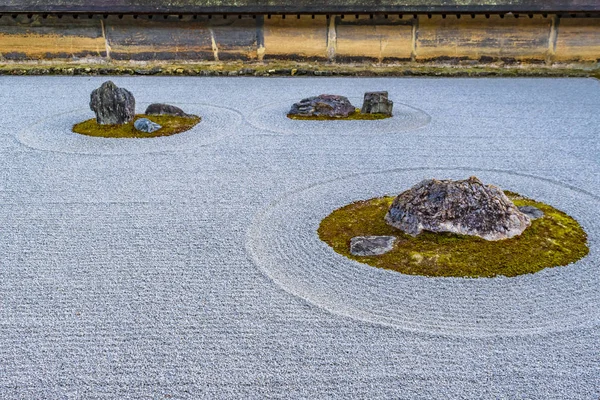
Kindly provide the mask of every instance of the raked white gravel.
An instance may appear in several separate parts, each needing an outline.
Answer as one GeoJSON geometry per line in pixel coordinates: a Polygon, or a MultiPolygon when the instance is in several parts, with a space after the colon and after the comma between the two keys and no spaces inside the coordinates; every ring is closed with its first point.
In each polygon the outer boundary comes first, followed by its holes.
{"type": "Polygon", "coordinates": [[[106,79],[99,77],[0,77],[0,390],[0,399],[266,399],[599,399],[600,395],[600,82],[590,79],[227,78],[113,77],[115,83],[135,93],[139,113],[150,102],[168,102],[205,118],[193,131],[165,138],[116,140],[84,137],[69,132],[71,124],[94,116],[87,108],[89,93],[106,79]],[[590,256],[574,264],[516,278],[466,279],[406,276],[365,266],[337,255],[315,235],[319,220],[337,207],[354,200],[401,192],[424,178],[466,178],[470,175],[549,203],[575,217],[589,233],[590,256]],[[329,92],[359,99],[365,91],[387,90],[398,108],[395,120],[330,123],[286,120],[284,114],[291,100],[329,92]]]}

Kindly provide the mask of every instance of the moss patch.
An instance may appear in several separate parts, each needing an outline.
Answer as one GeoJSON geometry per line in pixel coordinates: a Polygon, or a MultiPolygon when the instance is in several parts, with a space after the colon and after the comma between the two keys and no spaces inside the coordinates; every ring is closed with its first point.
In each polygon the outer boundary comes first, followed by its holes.
{"type": "Polygon", "coordinates": [[[133,121],[127,124],[121,125],[99,125],[94,118],[74,125],[73,132],[85,135],[97,137],[116,138],[150,138],[164,136],[168,136],[188,131],[200,122],[201,118],[196,116],[188,117],[183,117],[164,115],[136,115],[133,121]],[[134,121],[140,118],[146,118],[162,126],[161,129],[152,133],[146,133],[138,131],[134,128],[134,121]]]}
{"type": "Polygon", "coordinates": [[[318,116],[302,116],[291,114],[287,114],[287,117],[294,120],[344,120],[342,121],[351,120],[379,120],[393,117],[391,115],[383,114],[364,114],[359,111],[361,110],[357,108],[355,112],[344,118],[340,117],[318,116]]]}
{"type": "Polygon", "coordinates": [[[566,214],[546,204],[522,197],[512,192],[505,192],[517,206],[532,205],[546,213],[542,218],[532,221],[532,225],[519,236],[501,241],[488,241],[476,237],[445,233],[423,232],[415,238],[386,224],[383,219],[395,197],[385,197],[356,202],[335,210],[322,221],[318,230],[319,237],[337,252],[349,258],[376,267],[394,270],[406,274],[445,277],[491,277],[502,275],[510,277],[539,271],[545,268],[568,265],[588,255],[587,236],[577,221],[566,214]],[[399,237],[393,250],[381,256],[360,257],[351,255],[349,250],[351,237],[366,235],[389,235],[399,237]]]}
{"type": "Polygon", "coordinates": [[[232,60],[217,62],[210,61],[188,62],[147,61],[143,63],[127,61],[107,60],[86,63],[61,60],[51,60],[43,62],[33,61],[4,62],[0,67],[0,75],[157,75],[176,76],[180,75],[193,76],[320,76],[430,76],[509,77],[519,76],[538,77],[583,77],[594,76],[599,77],[600,73],[596,63],[553,63],[553,65],[543,65],[524,62],[512,63],[497,62],[492,64],[482,63],[471,65],[472,60],[459,61],[458,65],[432,60],[425,62],[388,62],[377,64],[368,61],[353,63],[309,62],[273,60],[263,62],[251,61],[245,62],[232,60]]]}

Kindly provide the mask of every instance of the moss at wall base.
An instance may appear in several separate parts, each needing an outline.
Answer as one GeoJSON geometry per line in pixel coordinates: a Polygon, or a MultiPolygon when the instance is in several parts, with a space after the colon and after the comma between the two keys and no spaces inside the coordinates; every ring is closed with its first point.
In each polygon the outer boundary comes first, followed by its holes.
{"type": "Polygon", "coordinates": [[[584,63],[547,66],[535,63],[479,63],[442,60],[423,63],[411,62],[385,63],[377,64],[369,62],[347,63],[274,61],[270,62],[203,62],[199,63],[155,62],[108,62],[92,59],[76,62],[53,61],[49,62],[10,62],[0,63],[0,75],[130,75],[149,76],[153,75],[168,76],[257,76],[261,77],[276,76],[410,76],[467,77],[593,77],[600,78],[600,63],[584,63]]]}

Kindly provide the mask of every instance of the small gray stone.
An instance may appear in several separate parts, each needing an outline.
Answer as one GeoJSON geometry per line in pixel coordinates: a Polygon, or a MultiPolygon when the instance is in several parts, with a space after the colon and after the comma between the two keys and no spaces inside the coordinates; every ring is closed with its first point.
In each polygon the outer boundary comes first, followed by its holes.
{"type": "Polygon", "coordinates": [[[350,246],[350,253],[356,256],[372,256],[384,254],[392,250],[397,238],[393,236],[358,236],[351,239],[350,246]]]}
{"type": "Polygon", "coordinates": [[[183,117],[190,117],[190,115],[185,113],[181,108],[167,104],[159,103],[153,103],[146,108],[145,115],[167,115],[183,117]]]}
{"type": "Polygon", "coordinates": [[[544,216],[544,212],[538,208],[533,206],[519,206],[518,209],[523,213],[528,216],[531,220],[535,220],[540,218],[544,216]]]}
{"type": "Polygon", "coordinates": [[[362,108],[360,113],[367,114],[379,114],[392,115],[393,102],[388,99],[388,91],[382,91],[380,92],[366,92],[364,96],[364,100],[362,108]]]}
{"type": "Polygon", "coordinates": [[[123,88],[119,88],[111,81],[107,81],[102,84],[100,88],[94,90],[91,95],[90,104],[90,108],[95,112],[97,123],[101,125],[121,125],[126,124],[132,121],[135,115],[135,99],[132,93],[123,88]]]}
{"type": "Polygon", "coordinates": [[[293,105],[289,113],[290,115],[318,117],[322,116],[338,118],[345,118],[354,113],[356,109],[350,102],[347,97],[336,95],[323,94],[318,96],[303,99],[299,102],[293,105]]]}
{"type": "Polygon", "coordinates": [[[144,118],[139,118],[141,119],[136,120],[134,124],[135,129],[139,131],[147,133],[151,133],[156,131],[162,128],[162,126],[153,122],[148,119],[144,118]]]}

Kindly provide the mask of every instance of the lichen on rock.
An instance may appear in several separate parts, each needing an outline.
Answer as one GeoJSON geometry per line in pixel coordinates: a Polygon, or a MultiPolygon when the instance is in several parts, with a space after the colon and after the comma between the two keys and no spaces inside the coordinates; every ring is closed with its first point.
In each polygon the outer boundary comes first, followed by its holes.
{"type": "Polygon", "coordinates": [[[532,224],[530,218],[518,209],[498,187],[483,184],[477,177],[471,177],[466,180],[441,180],[431,179],[423,181],[397,196],[385,216],[385,220],[388,224],[413,236],[420,234],[424,230],[434,232],[447,232],[475,236],[492,241],[506,239],[519,235],[532,224]]]}
{"type": "Polygon", "coordinates": [[[347,117],[356,112],[356,108],[351,104],[347,97],[336,95],[322,94],[322,95],[306,98],[297,103],[293,104],[287,116],[312,117],[348,118],[347,117]]]}

